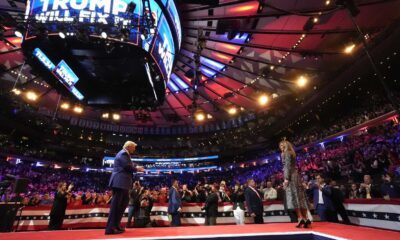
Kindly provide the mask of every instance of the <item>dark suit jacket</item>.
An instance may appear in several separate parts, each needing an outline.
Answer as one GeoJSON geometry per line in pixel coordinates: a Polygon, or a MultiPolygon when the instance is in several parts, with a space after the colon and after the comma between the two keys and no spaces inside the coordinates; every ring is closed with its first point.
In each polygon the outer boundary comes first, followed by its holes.
{"type": "Polygon", "coordinates": [[[249,214],[254,213],[257,215],[262,215],[263,213],[263,206],[262,197],[261,199],[262,194],[258,192],[260,194],[256,195],[258,194],[254,191],[259,191],[255,189],[253,191],[249,186],[245,191],[245,198],[247,209],[249,214]]]}
{"type": "Polygon", "coordinates": [[[206,215],[208,217],[217,217],[218,215],[218,197],[217,193],[210,193],[207,197],[205,204],[206,205],[202,208],[205,209],[206,215]]]}
{"type": "Polygon", "coordinates": [[[124,149],[117,153],[117,154],[114,160],[114,165],[112,174],[109,183],[109,187],[115,188],[119,188],[128,190],[132,188],[133,181],[132,176],[132,174],[135,170],[134,164],[131,161],[130,157],[127,152],[124,149]]]}
{"type": "Polygon", "coordinates": [[[176,214],[181,206],[181,197],[179,193],[175,188],[171,187],[169,191],[168,211],[168,213],[172,214],[176,214]]]}
{"type": "Polygon", "coordinates": [[[240,191],[232,193],[231,198],[231,200],[233,204],[233,210],[236,210],[238,206],[240,209],[245,210],[245,204],[244,206],[245,198],[244,193],[243,191],[240,191]]]}
{"type": "Polygon", "coordinates": [[[331,188],[332,193],[331,198],[333,204],[336,209],[342,208],[345,197],[343,193],[340,189],[335,188],[331,188]]]}
{"type": "MultiPolygon", "coordinates": [[[[377,185],[373,184],[371,184],[371,188],[370,192],[371,198],[381,198],[382,196],[380,189],[377,185]]],[[[360,187],[359,194],[360,192],[360,196],[361,198],[365,198],[367,197],[367,193],[365,188],[361,189],[360,187]]]]}
{"type": "MultiPolygon", "coordinates": [[[[330,186],[329,185],[325,185],[322,189],[322,196],[325,207],[330,210],[335,210],[332,200],[332,190],[330,186]]],[[[309,191],[311,190],[313,195],[313,202],[315,209],[318,209],[319,195],[319,189],[317,185],[314,185],[309,191]]]]}

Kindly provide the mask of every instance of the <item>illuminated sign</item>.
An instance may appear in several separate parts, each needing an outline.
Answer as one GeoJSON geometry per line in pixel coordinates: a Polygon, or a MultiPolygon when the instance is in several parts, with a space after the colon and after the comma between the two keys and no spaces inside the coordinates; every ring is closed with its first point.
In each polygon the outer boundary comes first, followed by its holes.
{"type": "Polygon", "coordinates": [[[54,71],[52,70],[56,67],[55,66],[52,62],[39,48],[35,48],[33,52],[33,54],[46,68],[50,71],[54,71]]]}
{"type": "MultiPolygon", "coordinates": [[[[129,28],[129,37],[123,41],[139,46],[151,54],[165,80],[168,81],[170,77],[175,56],[181,45],[182,37],[181,23],[176,6],[173,0],[165,0],[159,1],[153,0],[149,0],[152,18],[154,19],[154,26],[149,26],[146,21],[148,12],[145,8],[142,0],[27,0],[26,18],[33,19],[38,22],[45,24],[49,33],[58,33],[61,25],[70,32],[72,24],[76,28],[83,26],[89,35],[99,35],[98,30],[106,31],[110,38],[120,39],[120,27],[129,28]],[[135,6],[133,13],[126,13],[127,5],[134,2],[135,6]],[[176,33],[177,38],[173,38],[172,30],[176,33]],[[175,46],[175,41],[179,42],[175,46]]],[[[28,40],[34,37],[37,33],[34,24],[28,25],[25,39],[28,40]]],[[[48,69],[51,65],[45,65],[48,69]]],[[[63,69],[58,69],[58,71],[63,71],[63,69]]],[[[68,86],[74,86],[68,83],[68,86]]]]}
{"type": "Polygon", "coordinates": [[[77,99],[82,100],[84,99],[84,97],[74,86],[79,79],[69,66],[66,64],[64,60],[61,60],[59,64],[56,67],[55,65],[39,48],[35,48],[33,52],[33,54],[48,70],[52,72],[59,81],[65,85],[68,89],[77,99]]]}
{"type": "Polygon", "coordinates": [[[68,86],[66,87],[70,87],[74,86],[79,79],[75,74],[65,62],[63,59],[56,67],[53,71],[56,76],[65,84],[68,86]]]}
{"type": "MultiPolygon", "coordinates": [[[[45,23],[46,22],[71,22],[76,21],[85,23],[118,24],[118,23],[129,24],[130,18],[126,13],[126,9],[131,0],[57,0],[32,0],[27,2],[27,10],[26,14],[34,17],[37,21],[45,23]]],[[[137,17],[141,10],[141,1],[133,1],[136,2],[136,7],[134,13],[137,17]]]]}
{"type": "Polygon", "coordinates": [[[219,168],[216,166],[205,166],[207,167],[203,167],[185,168],[175,168],[171,169],[167,168],[149,169],[145,169],[145,172],[150,173],[160,173],[177,172],[189,172],[200,171],[215,170],[219,168]]]}
{"type": "Polygon", "coordinates": [[[160,67],[165,79],[169,80],[171,75],[174,57],[175,49],[172,37],[170,33],[170,28],[165,18],[166,17],[162,17],[159,23],[158,30],[153,48],[151,54],[157,61],[158,66],[160,67]]]}
{"type": "Polygon", "coordinates": [[[175,4],[173,0],[171,0],[169,1],[168,10],[173,20],[173,24],[174,23],[177,35],[179,48],[180,48],[182,39],[182,36],[181,25],[178,12],[175,4]]]}

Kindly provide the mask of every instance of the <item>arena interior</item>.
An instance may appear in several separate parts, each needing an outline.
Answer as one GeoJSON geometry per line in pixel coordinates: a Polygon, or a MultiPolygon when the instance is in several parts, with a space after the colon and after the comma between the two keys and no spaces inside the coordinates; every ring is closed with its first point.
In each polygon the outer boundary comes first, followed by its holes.
{"type": "Polygon", "coordinates": [[[400,16],[400,0],[56,0],[0,0],[0,239],[14,240],[27,239],[265,239],[269,240],[400,239],[400,16]]]}

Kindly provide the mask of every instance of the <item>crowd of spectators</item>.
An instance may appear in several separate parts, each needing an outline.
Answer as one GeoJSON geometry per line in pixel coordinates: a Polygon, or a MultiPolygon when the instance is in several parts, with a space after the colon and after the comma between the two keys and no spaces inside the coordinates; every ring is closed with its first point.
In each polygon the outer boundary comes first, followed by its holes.
{"type": "MultiPolygon", "coordinates": [[[[297,151],[297,162],[305,184],[315,181],[315,177],[318,173],[322,173],[330,179],[335,181],[346,198],[359,198],[382,197],[386,199],[400,197],[400,188],[398,182],[400,174],[400,133],[400,126],[394,120],[377,126],[361,131],[354,135],[345,137],[341,140],[318,145],[297,151]],[[365,188],[372,183],[374,184],[373,193],[366,193],[365,188]]],[[[258,183],[258,187],[264,195],[265,200],[283,199],[282,178],[282,164],[279,158],[279,154],[275,154],[259,163],[225,166],[217,170],[194,173],[189,172],[164,174],[153,176],[137,175],[136,177],[149,192],[154,202],[166,203],[169,185],[172,179],[178,179],[182,184],[182,201],[187,202],[204,202],[211,185],[218,184],[218,189],[221,201],[230,201],[230,197],[234,190],[234,186],[238,184],[245,189],[246,179],[254,179],[258,183]]],[[[74,183],[73,193],[68,198],[68,204],[72,206],[108,204],[113,194],[107,187],[110,173],[103,171],[74,171],[67,169],[44,168],[28,162],[13,164],[3,159],[0,163],[0,181],[8,174],[28,178],[30,181],[28,193],[22,195],[22,202],[27,206],[50,205],[54,196],[54,190],[59,182],[74,183]]],[[[8,200],[14,196],[9,193],[8,200]]],[[[6,200],[4,194],[2,200],[6,200]]]]}

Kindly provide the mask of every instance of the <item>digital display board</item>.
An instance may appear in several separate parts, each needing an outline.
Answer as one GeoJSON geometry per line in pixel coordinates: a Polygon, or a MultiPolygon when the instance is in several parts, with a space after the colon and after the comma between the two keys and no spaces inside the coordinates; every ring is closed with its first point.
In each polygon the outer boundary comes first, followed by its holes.
{"type": "MultiPolygon", "coordinates": [[[[32,19],[45,25],[49,34],[53,33],[57,33],[63,28],[70,31],[70,26],[74,25],[77,28],[86,28],[90,35],[99,35],[99,31],[105,31],[110,39],[120,39],[121,28],[129,28],[129,35],[125,42],[138,46],[149,52],[153,59],[156,63],[165,81],[168,81],[172,71],[172,67],[176,54],[180,48],[182,37],[182,33],[180,20],[176,6],[173,0],[149,0],[152,18],[154,19],[154,25],[150,29],[146,21],[147,7],[143,7],[143,0],[27,0],[26,18],[32,19]],[[130,3],[134,3],[135,7],[133,13],[127,13],[127,7],[130,3]]],[[[34,24],[27,26],[27,31],[25,35],[25,41],[35,37],[37,33],[34,24]]]]}
{"type": "Polygon", "coordinates": [[[173,40],[170,33],[170,28],[164,16],[163,15],[159,22],[158,30],[156,35],[153,47],[151,54],[156,60],[156,62],[160,68],[162,73],[167,75],[164,75],[164,79],[170,79],[171,74],[174,60],[175,48],[173,40]]]}
{"type": "Polygon", "coordinates": [[[57,78],[61,80],[64,85],[69,88],[74,86],[77,82],[79,79],[72,70],[65,62],[63,59],[55,68],[53,71],[57,78]]]}
{"type": "Polygon", "coordinates": [[[47,56],[43,51],[38,48],[34,48],[33,54],[49,71],[53,73],[56,78],[78,99],[83,101],[84,97],[74,85],[78,82],[79,79],[69,66],[68,66],[64,60],[61,60],[59,64],[56,66],[47,56]]]}
{"type": "Polygon", "coordinates": [[[179,49],[181,47],[182,35],[181,25],[179,15],[175,4],[174,1],[170,0],[168,4],[168,10],[173,20],[173,22],[175,26],[177,36],[178,40],[178,45],[179,49]]]}

